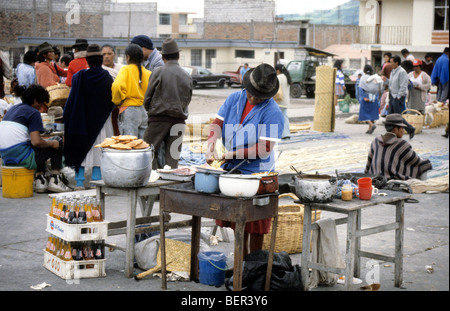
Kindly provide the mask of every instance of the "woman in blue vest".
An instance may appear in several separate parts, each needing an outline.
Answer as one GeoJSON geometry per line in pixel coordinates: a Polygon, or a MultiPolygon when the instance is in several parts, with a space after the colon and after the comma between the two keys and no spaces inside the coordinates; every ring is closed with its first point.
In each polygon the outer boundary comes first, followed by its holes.
{"type": "MultiPolygon", "coordinates": [[[[211,127],[208,145],[207,162],[210,163],[217,159],[225,160],[222,169],[231,170],[245,159],[249,160],[239,167],[240,173],[247,174],[269,171],[275,163],[274,148],[277,142],[281,139],[284,123],[284,117],[276,102],[272,98],[277,92],[279,88],[279,83],[275,69],[267,64],[262,64],[248,71],[243,79],[244,90],[231,94],[219,110],[211,127]],[[220,159],[215,152],[215,143],[220,137],[227,151],[220,159]]],[[[262,248],[264,235],[270,231],[271,218],[263,220],[247,223],[245,230],[244,256],[249,253],[262,248]]],[[[234,223],[217,220],[218,225],[234,228],[234,223]]]]}

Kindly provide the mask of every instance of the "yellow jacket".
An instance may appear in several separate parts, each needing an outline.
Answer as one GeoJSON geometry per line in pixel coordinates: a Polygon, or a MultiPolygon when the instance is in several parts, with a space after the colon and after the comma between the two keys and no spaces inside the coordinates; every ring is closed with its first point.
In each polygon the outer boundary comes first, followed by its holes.
{"type": "Polygon", "coordinates": [[[139,84],[139,71],[136,65],[132,64],[133,65],[127,65],[122,67],[112,85],[112,100],[114,104],[122,107],[135,106],[139,106],[143,105],[144,97],[148,86],[149,80],[151,73],[150,71],[141,66],[142,72],[141,84],[139,84]]]}

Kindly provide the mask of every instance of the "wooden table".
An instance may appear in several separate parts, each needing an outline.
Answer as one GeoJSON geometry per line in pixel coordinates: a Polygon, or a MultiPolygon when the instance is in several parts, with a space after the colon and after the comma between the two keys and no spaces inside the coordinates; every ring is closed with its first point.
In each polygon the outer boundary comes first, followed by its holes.
{"type": "MultiPolygon", "coordinates": [[[[102,206],[102,214],[105,218],[105,194],[128,197],[128,203],[127,220],[118,222],[110,222],[108,226],[108,236],[123,234],[126,234],[126,247],[124,250],[126,253],[125,276],[129,278],[133,277],[133,266],[134,252],[136,228],[136,224],[141,224],[159,221],[159,217],[151,217],[151,215],[155,199],[160,193],[160,187],[181,183],[177,181],[158,180],[142,187],[128,188],[123,188],[109,187],[102,181],[91,181],[91,184],[96,185],[96,195],[97,199],[101,200],[102,206]],[[142,217],[140,218],[136,218],[136,207],[138,201],[141,207],[142,217]]],[[[145,230],[140,230],[140,232],[145,232],[145,230]]]]}
{"type": "Polygon", "coordinates": [[[199,261],[197,255],[200,248],[200,239],[201,217],[236,222],[235,233],[234,266],[233,285],[233,291],[240,291],[242,287],[243,249],[245,223],[249,222],[273,217],[273,223],[272,228],[265,288],[267,291],[270,287],[270,281],[278,216],[278,193],[263,195],[247,198],[238,198],[215,194],[203,194],[195,191],[192,183],[186,183],[172,186],[161,187],[160,192],[160,237],[162,276],[162,288],[167,289],[166,273],[165,224],[163,220],[163,216],[165,212],[173,212],[192,216],[191,264],[190,273],[191,280],[195,280],[199,279],[199,261]]]}
{"type": "Polygon", "coordinates": [[[361,267],[360,263],[361,257],[371,258],[382,261],[393,262],[395,265],[395,286],[400,287],[403,280],[403,248],[404,226],[404,201],[412,197],[412,194],[401,192],[383,190],[379,192],[387,193],[386,196],[374,195],[371,200],[362,200],[355,198],[351,201],[343,201],[340,199],[335,199],[329,203],[303,203],[297,200],[296,203],[304,204],[303,235],[302,250],[310,250],[310,243],[311,229],[318,229],[318,224],[311,224],[311,216],[312,210],[320,210],[344,214],[348,217],[336,219],[336,225],[347,224],[347,231],[345,261],[345,268],[328,267],[320,264],[311,262],[309,258],[310,255],[308,251],[303,251],[301,257],[301,272],[303,285],[306,291],[309,284],[309,268],[337,274],[345,276],[345,290],[351,290],[353,282],[353,277],[359,277],[361,267]],[[361,237],[372,235],[391,230],[395,230],[395,255],[392,257],[368,252],[361,250],[361,237]],[[381,204],[394,204],[396,211],[395,222],[383,225],[361,230],[361,210],[364,208],[374,208],[381,204]]]}

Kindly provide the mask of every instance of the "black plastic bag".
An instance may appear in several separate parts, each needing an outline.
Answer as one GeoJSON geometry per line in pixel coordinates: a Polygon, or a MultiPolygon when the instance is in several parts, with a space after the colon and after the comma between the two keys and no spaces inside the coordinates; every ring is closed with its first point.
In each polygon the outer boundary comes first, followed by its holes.
{"type": "MultiPolygon", "coordinates": [[[[301,280],[301,270],[299,265],[293,266],[289,255],[285,252],[278,253],[274,253],[274,258],[272,268],[270,291],[303,291],[304,289],[301,280]]],[[[243,268],[242,285],[242,291],[264,291],[266,276],[269,251],[258,250],[246,256],[243,268]]],[[[232,290],[233,277],[226,280],[225,284],[228,290],[232,290]]]]}

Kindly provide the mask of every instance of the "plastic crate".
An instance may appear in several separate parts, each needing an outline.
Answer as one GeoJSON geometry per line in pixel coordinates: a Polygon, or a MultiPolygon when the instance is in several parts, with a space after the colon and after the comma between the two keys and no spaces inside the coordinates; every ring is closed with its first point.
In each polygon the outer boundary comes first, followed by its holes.
{"type": "Polygon", "coordinates": [[[44,267],[55,274],[63,279],[68,280],[72,280],[86,278],[106,277],[105,268],[105,263],[106,259],[97,260],[69,261],[64,261],[53,255],[44,250],[44,267]]]}
{"type": "Polygon", "coordinates": [[[77,241],[102,240],[106,239],[108,231],[108,222],[105,221],[101,222],[94,222],[83,224],[68,224],[50,216],[47,213],[47,226],[46,231],[68,242],[77,241]]]}

